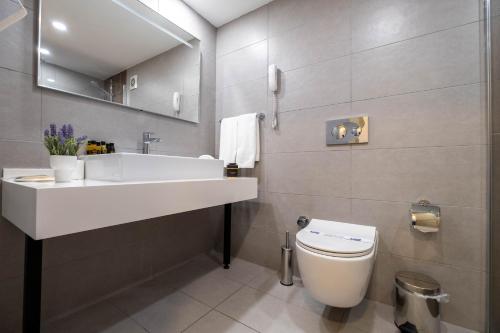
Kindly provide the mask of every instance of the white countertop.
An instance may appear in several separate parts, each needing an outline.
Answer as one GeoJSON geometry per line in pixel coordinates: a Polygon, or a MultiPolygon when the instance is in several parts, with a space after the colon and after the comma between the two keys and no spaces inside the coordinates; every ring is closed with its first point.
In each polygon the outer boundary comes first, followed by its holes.
{"type": "Polygon", "coordinates": [[[235,178],[133,182],[117,182],[90,180],[73,181],[69,183],[54,183],[16,182],[12,179],[2,179],[2,215],[8,220],[34,239],[43,239],[137,221],[230,203],[257,198],[257,178],[241,178],[235,178]]]}

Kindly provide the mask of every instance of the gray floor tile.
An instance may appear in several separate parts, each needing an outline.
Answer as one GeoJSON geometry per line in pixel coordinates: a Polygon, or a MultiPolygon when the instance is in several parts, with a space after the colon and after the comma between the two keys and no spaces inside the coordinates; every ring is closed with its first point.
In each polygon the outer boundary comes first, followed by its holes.
{"type": "Polygon", "coordinates": [[[111,300],[117,307],[129,315],[137,322],[151,333],[178,332],[186,328],[200,318],[210,310],[210,308],[179,291],[175,291],[156,280],[129,290],[115,297],[111,300]]]}
{"type": "Polygon", "coordinates": [[[202,318],[193,325],[186,330],[185,333],[251,333],[255,331],[240,323],[216,311],[212,311],[202,318]]]}
{"type": "Polygon", "coordinates": [[[198,278],[181,289],[185,293],[198,300],[210,306],[215,307],[224,300],[239,289],[242,285],[241,283],[222,277],[221,277],[219,272],[215,271],[198,278]]]}
{"type": "Polygon", "coordinates": [[[340,322],[345,314],[347,310],[334,308],[325,305],[312,298],[304,287],[300,279],[294,278],[294,284],[291,286],[283,286],[279,280],[279,272],[269,269],[256,276],[248,285],[251,287],[259,290],[289,303],[303,308],[318,315],[327,317],[340,322]]]}
{"type": "Polygon", "coordinates": [[[248,287],[244,287],[239,291],[219,306],[216,308],[221,312],[260,332],[271,332],[275,333],[282,332],[290,333],[295,332],[334,332],[338,331],[339,323],[313,313],[252,288],[248,287]]]}

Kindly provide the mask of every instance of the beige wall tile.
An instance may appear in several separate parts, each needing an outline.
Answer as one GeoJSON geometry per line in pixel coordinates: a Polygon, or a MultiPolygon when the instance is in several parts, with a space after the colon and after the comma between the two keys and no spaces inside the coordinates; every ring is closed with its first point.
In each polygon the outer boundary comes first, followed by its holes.
{"type": "Polygon", "coordinates": [[[268,51],[267,40],[265,40],[234,52],[218,58],[216,63],[217,77],[217,89],[219,92],[221,88],[248,81],[253,80],[267,76],[267,63],[268,51]]]}
{"type": "Polygon", "coordinates": [[[350,151],[331,151],[329,152],[304,152],[292,153],[266,154],[268,175],[267,185],[270,192],[333,196],[342,197],[349,197],[351,193],[351,156],[350,151]]]}
{"type": "Polygon", "coordinates": [[[481,146],[467,146],[463,147],[425,148],[400,149],[352,150],[352,189],[353,197],[357,198],[396,201],[417,202],[422,199],[426,199],[434,203],[445,205],[460,205],[479,208],[483,206],[481,191],[482,191],[482,179],[486,176],[483,172],[482,166],[485,161],[485,149],[481,146]]]}
{"type": "Polygon", "coordinates": [[[341,103],[350,101],[351,91],[351,77],[350,64],[351,60],[350,56],[330,60],[287,72],[281,73],[281,85],[278,95],[278,111],[282,112],[315,107],[341,103]]]}
{"type": "Polygon", "coordinates": [[[267,38],[268,7],[264,6],[253,11],[243,16],[239,19],[228,23],[217,29],[217,56],[219,57],[242,48],[263,40],[267,38]]]}
{"type": "Polygon", "coordinates": [[[390,253],[394,244],[397,232],[401,227],[409,229],[409,204],[405,203],[370,200],[352,199],[352,223],[356,224],[376,226],[379,236],[378,251],[384,253],[390,253]]]}
{"type": "Polygon", "coordinates": [[[367,100],[352,103],[352,116],[369,115],[369,145],[355,145],[352,149],[378,148],[383,147],[412,147],[469,145],[486,144],[485,130],[486,126],[486,116],[481,106],[481,89],[479,84],[469,85],[421,92],[367,100]]]}
{"type": "Polygon", "coordinates": [[[353,51],[358,51],[400,41],[417,36],[434,32],[458,26],[479,20],[479,1],[472,0],[446,0],[437,2],[432,0],[415,1],[409,0],[354,0],[352,4],[353,22],[353,51]]]}
{"type": "Polygon", "coordinates": [[[0,141],[0,151],[2,152],[0,155],[0,165],[4,168],[38,168],[48,166],[48,158],[44,161],[41,159],[42,153],[45,149],[40,142],[5,141],[0,141]]]}
{"type": "Polygon", "coordinates": [[[218,91],[217,110],[218,119],[249,113],[257,113],[261,112],[265,113],[267,110],[267,98],[268,94],[267,87],[267,79],[264,77],[249,81],[223,88],[218,91]]]}
{"type": "Polygon", "coordinates": [[[297,27],[313,22],[324,21],[334,25],[336,21],[342,20],[349,15],[349,11],[351,6],[350,1],[344,0],[333,1],[329,0],[301,1],[303,0],[280,0],[269,3],[269,36],[272,37],[297,27]]]}
{"type": "Polygon", "coordinates": [[[472,23],[457,28],[436,33],[374,49],[352,55],[352,96],[353,100],[358,100],[458,85],[480,82],[480,68],[479,33],[481,26],[477,23],[472,23]]]}
{"type": "Polygon", "coordinates": [[[2,102],[0,105],[0,139],[31,141],[40,141],[42,138],[40,127],[41,117],[41,90],[34,87],[31,75],[21,73],[4,69],[0,69],[0,98],[2,102]]]}
{"type": "Polygon", "coordinates": [[[336,15],[329,20],[319,20],[316,18],[306,24],[279,34],[269,39],[269,64],[277,64],[282,71],[287,71],[323,61],[347,55],[350,53],[351,45],[349,7],[345,6],[344,8],[340,8],[336,15]]]}

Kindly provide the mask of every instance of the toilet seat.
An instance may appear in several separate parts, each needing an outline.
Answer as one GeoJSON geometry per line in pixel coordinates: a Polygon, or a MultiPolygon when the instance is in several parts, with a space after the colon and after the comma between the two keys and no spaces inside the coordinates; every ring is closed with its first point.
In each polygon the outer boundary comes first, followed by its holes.
{"type": "Polygon", "coordinates": [[[376,228],[371,226],[367,226],[313,219],[312,219],[307,227],[298,232],[296,236],[297,245],[309,251],[328,256],[335,257],[342,257],[346,258],[361,257],[370,254],[376,246],[376,228]]]}

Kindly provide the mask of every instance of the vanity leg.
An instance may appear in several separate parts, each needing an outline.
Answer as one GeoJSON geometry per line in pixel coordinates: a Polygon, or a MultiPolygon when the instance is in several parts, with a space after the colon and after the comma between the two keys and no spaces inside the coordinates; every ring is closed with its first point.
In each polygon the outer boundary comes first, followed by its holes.
{"type": "Polygon", "coordinates": [[[41,304],[42,260],[42,254],[43,240],[35,240],[26,234],[25,239],[24,277],[23,311],[23,333],[39,333],[40,331],[41,304]]]}
{"type": "Polygon", "coordinates": [[[230,264],[231,244],[231,224],[232,204],[230,203],[224,205],[224,236],[223,261],[224,269],[229,269],[230,264]]]}

